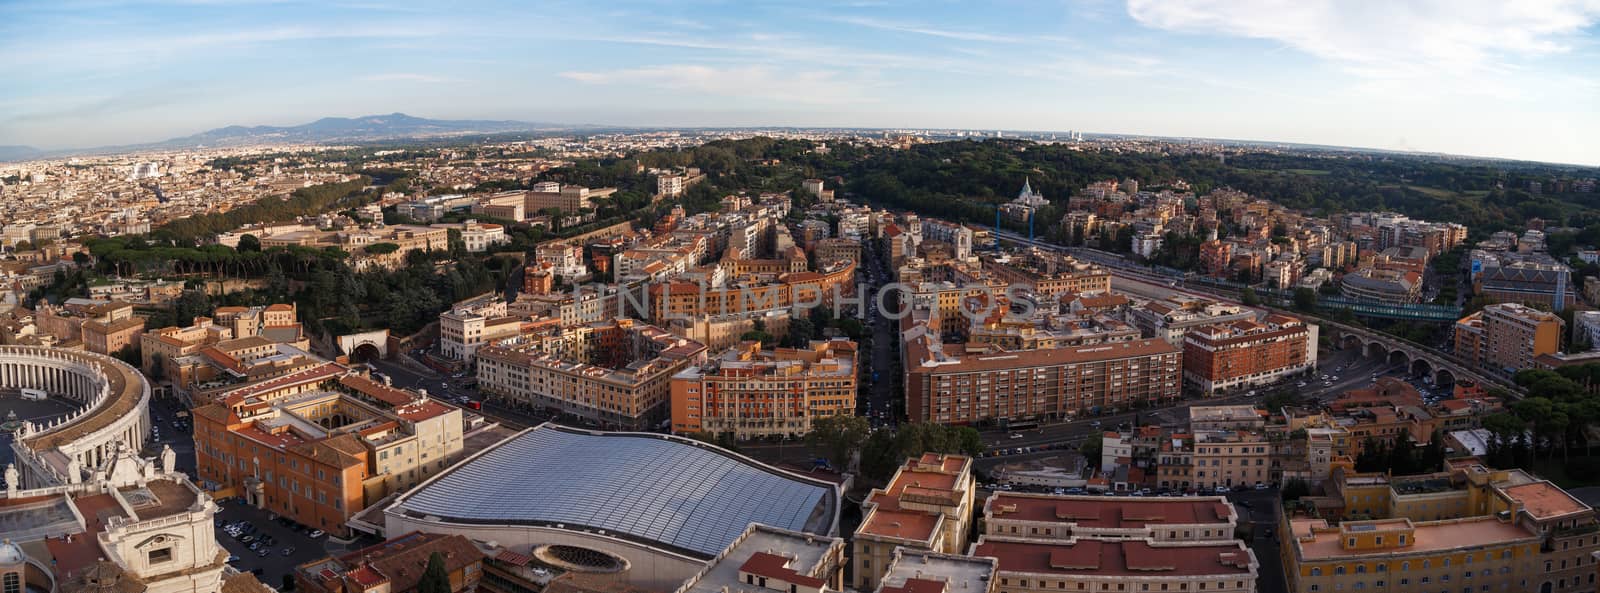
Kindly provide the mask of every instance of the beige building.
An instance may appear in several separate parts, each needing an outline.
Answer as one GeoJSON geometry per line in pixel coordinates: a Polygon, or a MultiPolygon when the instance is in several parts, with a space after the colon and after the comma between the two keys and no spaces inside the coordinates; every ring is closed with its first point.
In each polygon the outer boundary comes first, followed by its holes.
{"type": "Polygon", "coordinates": [[[497,292],[457,303],[439,316],[440,355],[471,365],[478,348],[497,340],[518,335],[522,326],[522,318],[508,315],[507,305],[497,292]]]}
{"type": "Polygon", "coordinates": [[[480,390],[494,399],[515,405],[554,410],[586,418],[603,424],[637,430],[653,427],[668,417],[672,375],[705,359],[704,345],[628,319],[564,328],[550,336],[526,336],[477,349],[477,375],[480,390]]]}
{"type": "Polygon", "coordinates": [[[1516,303],[1500,303],[1490,305],[1456,322],[1455,343],[1457,355],[1493,371],[1510,373],[1524,369],[1535,368],[1534,361],[1538,356],[1560,352],[1565,322],[1557,315],[1516,303]]]}
{"type": "Polygon", "coordinates": [[[888,571],[898,549],[928,551],[942,553],[959,553],[965,549],[973,511],[976,486],[972,473],[972,459],[964,456],[929,453],[906,461],[884,488],[874,489],[863,503],[863,519],[854,536],[852,544],[853,586],[862,591],[873,590],[888,571]]]}
{"type": "Polygon", "coordinates": [[[1271,445],[1262,433],[1221,431],[1195,432],[1193,448],[1191,481],[1194,487],[1201,490],[1271,483],[1271,445]]]}
{"type": "Polygon", "coordinates": [[[857,388],[856,343],[840,338],[826,341],[812,341],[807,348],[780,348],[762,351],[760,342],[744,342],[703,365],[689,367],[673,376],[671,394],[672,430],[674,434],[730,434],[739,439],[779,436],[799,437],[811,431],[812,420],[830,416],[855,414],[857,388]]]}

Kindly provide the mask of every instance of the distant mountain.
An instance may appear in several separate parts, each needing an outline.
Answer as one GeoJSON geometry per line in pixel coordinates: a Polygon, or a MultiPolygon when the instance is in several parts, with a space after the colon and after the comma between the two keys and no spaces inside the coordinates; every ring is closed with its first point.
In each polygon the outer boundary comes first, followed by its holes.
{"type": "Polygon", "coordinates": [[[0,145],[0,162],[9,161],[18,161],[30,159],[43,154],[45,152],[31,146],[11,145],[0,145]]]}
{"type": "Polygon", "coordinates": [[[152,147],[224,146],[270,142],[300,142],[309,143],[376,140],[380,139],[530,131],[568,127],[556,124],[514,121],[472,120],[440,120],[420,118],[401,113],[373,115],[352,118],[329,117],[298,126],[230,126],[152,144],[152,147]]]}

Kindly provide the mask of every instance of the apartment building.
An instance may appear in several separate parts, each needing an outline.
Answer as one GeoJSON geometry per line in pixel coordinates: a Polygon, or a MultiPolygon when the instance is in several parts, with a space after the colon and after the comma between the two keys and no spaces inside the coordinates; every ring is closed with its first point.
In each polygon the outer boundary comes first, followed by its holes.
{"type": "Polygon", "coordinates": [[[523,318],[508,315],[507,304],[497,292],[457,303],[439,316],[440,356],[471,365],[478,349],[497,340],[518,335],[521,331],[523,318]]]}
{"type": "Polygon", "coordinates": [[[1317,361],[1318,327],[1295,318],[1277,314],[1268,314],[1261,322],[1243,320],[1197,328],[1185,334],[1183,353],[1184,379],[1206,393],[1269,384],[1287,376],[1314,370],[1317,361]]]}
{"type": "Polygon", "coordinates": [[[738,439],[778,436],[796,437],[809,433],[813,419],[855,413],[857,388],[856,344],[845,338],[812,342],[805,349],[783,348],[762,351],[760,342],[743,342],[703,365],[689,367],[672,376],[671,413],[673,434],[731,434],[738,439]]]}
{"type": "Polygon", "coordinates": [[[982,269],[1004,284],[1025,286],[1038,295],[1058,295],[1066,292],[1083,293],[1110,291],[1110,272],[1096,264],[1077,260],[1068,255],[1032,248],[1019,254],[996,258],[985,258],[982,269]]]}
{"type": "Polygon", "coordinates": [[[853,584],[861,591],[874,590],[893,564],[897,549],[952,554],[965,551],[973,512],[976,487],[972,471],[972,458],[959,455],[928,453],[904,462],[884,488],[874,489],[863,503],[863,519],[852,540],[852,561],[853,584]]]}
{"type": "Polygon", "coordinates": [[[1126,319],[1148,337],[1160,338],[1175,346],[1183,347],[1184,337],[1191,330],[1210,325],[1231,323],[1237,321],[1254,321],[1256,313],[1237,304],[1220,302],[1178,295],[1166,300],[1145,301],[1129,308],[1126,313],[1126,319]]]}
{"type": "Polygon", "coordinates": [[[1161,340],[1146,339],[1091,346],[1015,351],[977,347],[954,351],[957,347],[941,343],[937,334],[919,326],[905,332],[903,349],[907,413],[913,422],[968,423],[985,419],[1008,420],[1072,418],[1142,405],[1176,401],[1180,394],[1180,350],[1161,340]]]}
{"type": "Polygon", "coordinates": [[[1294,518],[1287,520],[1300,542],[1283,550],[1291,581],[1299,577],[1301,590],[1331,591],[1371,588],[1381,591],[1407,591],[1470,586],[1479,589],[1571,593],[1596,590],[1594,553],[1600,549],[1600,539],[1593,509],[1555,485],[1518,469],[1499,470],[1468,462],[1443,472],[1412,476],[1335,472],[1333,481],[1334,516],[1361,518],[1332,525],[1326,519],[1294,518]]]}
{"type": "Polygon", "coordinates": [[[1037,519],[1021,526],[1012,520],[990,525],[972,548],[971,556],[995,559],[998,591],[1023,593],[1071,591],[1212,591],[1224,593],[1253,593],[1260,566],[1252,550],[1233,537],[1215,518],[1232,515],[1231,505],[1223,501],[1132,503],[1123,498],[1066,497],[1031,501],[1032,509],[1017,503],[1016,514],[1032,515],[1037,519]]]}
{"type": "Polygon", "coordinates": [[[607,197],[616,192],[616,188],[591,188],[569,185],[563,185],[553,182],[543,182],[534,185],[531,190],[524,193],[524,210],[530,213],[553,209],[569,214],[594,207],[592,200],[607,197]]]}
{"type": "Polygon", "coordinates": [[[480,390],[494,399],[515,405],[561,411],[610,426],[636,430],[651,428],[668,418],[672,377],[686,367],[704,361],[705,345],[673,335],[659,328],[625,319],[564,328],[547,337],[526,336],[477,349],[477,376],[480,390]]]}
{"type": "Polygon", "coordinates": [[[463,449],[461,410],[354,374],[332,363],[247,386],[225,394],[216,401],[193,409],[197,470],[201,482],[218,496],[242,496],[249,504],[330,533],[348,534],[347,521],[367,506],[392,493],[408,489],[447,467],[463,449]]]}
{"type": "Polygon", "coordinates": [[[1263,434],[1255,432],[1237,431],[1196,431],[1193,435],[1191,480],[1193,488],[1203,491],[1273,483],[1271,467],[1272,447],[1263,434]]]}
{"type": "Polygon", "coordinates": [[[1481,368],[1507,373],[1535,367],[1534,361],[1541,355],[1558,353],[1564,333],[1564,321],[1557,315],[1516,303],[1491,304],[1457,321],[1455,327],[1455,351],[1457,355],[1475,363],[1481,368]]]}
{"type": "Polygon", "coordinates": [[[983,508],[984,536],[1066,541],[1090,539],[1115,540],[1150,540],[1168,542],[1232,542],[1239,519],[1236,509],[1224,497],[1132,498],[1077,496],[1000,492],[989,497],[983,508]]]}

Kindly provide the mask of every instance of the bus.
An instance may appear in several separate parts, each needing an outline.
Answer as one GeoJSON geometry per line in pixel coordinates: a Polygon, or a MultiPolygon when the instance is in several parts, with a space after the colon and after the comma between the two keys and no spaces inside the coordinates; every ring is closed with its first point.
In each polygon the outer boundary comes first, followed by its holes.
{"type": "Polygon", "coordinates": [[[22,399],[32,401],[42,401],[47,399],[48,395],[45,391],[34,389],[23,388],[20,391],[22,399]]]}
{"type": "Polygon", "coordinates": [[[1013,431],[1019,431],[1037,429],[1039,428],[1039,422],[1036,420],[1013,420],[1005,424],[1005,429],[1013,431]]]}

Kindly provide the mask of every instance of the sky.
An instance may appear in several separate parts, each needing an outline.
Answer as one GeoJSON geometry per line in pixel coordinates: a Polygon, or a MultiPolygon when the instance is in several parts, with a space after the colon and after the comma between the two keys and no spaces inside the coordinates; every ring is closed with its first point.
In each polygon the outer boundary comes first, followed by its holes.
{"type": "Polygon", "coordinates": [[[1083,0],[976,2],[925,0],[691,0],[657,3],[628,0],[562,2],[330,0],[0,0],[0,143],[55,149],[156,141],[228,125],[295,125],[323,117],[403,112],[420,117],[639,126],[828,126],[1066,131],[1283,141],[1600,165],[1600,0],[1083,0]]]}

